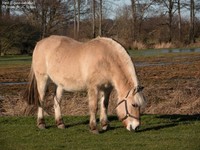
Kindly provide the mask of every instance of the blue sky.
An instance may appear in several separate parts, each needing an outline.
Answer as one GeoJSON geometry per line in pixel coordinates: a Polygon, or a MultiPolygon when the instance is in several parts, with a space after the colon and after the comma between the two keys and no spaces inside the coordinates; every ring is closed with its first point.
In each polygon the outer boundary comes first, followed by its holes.
{"type": "MultiPolygon", "coordinates": [[[[109,0],[105,2],[110,3],[110,5],[112,5],[110,10],[107,15],[110,17],[108,18],[115,18],[115,17],[117,14],[117,8],[122,7],[125,5],[131,5],[131,0],[109,0]]],[[[190,16],[189,10],[185,9],[182,9],[182,17],[184,18],[188,18],[189,20],[189,14],[190,16]]],[[[197,12],[196,15],[196,17],[200,17],[200,12],[197,12]]],[[[159,13],[158,11],[157,13],[159,13]]]]}
{"type": "Polygon", "coordinates": [[[109,16],[109,18],[115,18],[117,9],[120,7],[123,7],[125,5],[130,5],[131,3],[131,1],[129,0],[110,0],[106,2],[110,5],[111,5],[111,7],[108,14],[109,16]]]}

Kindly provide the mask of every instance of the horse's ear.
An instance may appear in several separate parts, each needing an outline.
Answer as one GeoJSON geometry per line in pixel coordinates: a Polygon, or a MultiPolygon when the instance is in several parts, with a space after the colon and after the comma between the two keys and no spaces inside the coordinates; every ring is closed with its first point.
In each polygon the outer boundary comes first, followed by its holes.
{"type": "Polygon", "coordinates": [[[133,96],[137,93],[142,91],[144,88],[143,86],[138,85],[138,86],[134,88],[129,91],[128,92],[125,98],[126,98],[131,94],[133,96]]]}
{"type": "Polygon", "coordinates": [[[133,96],[137,93],[142,91],[144,88],[145,87],[139,85],[133,89],[132,88],[132,92],[131,92],[133,96]]]}
{"type": "Polygon", "coordinates": [[[138,92],[143,91],[144,87],[142,86],[138,86],[138,92]]]}

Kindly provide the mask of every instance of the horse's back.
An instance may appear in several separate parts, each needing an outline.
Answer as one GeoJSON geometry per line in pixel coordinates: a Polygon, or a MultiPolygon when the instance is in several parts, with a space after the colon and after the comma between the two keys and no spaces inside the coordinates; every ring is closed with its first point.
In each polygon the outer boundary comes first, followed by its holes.
{"type": "Polygon", "coordinates": [[[62,36],[58,36],[54,35],[43,39],[37,43],[33,53],[33,63],[37,63],[38,64],[34,66],[44,66],[48,64],[48,65],[54,63],[55,65],[57,61],[58,62],[63,62],[63,59],[69,59],[70,57],[70,53],[72,53],[77,45],[80,45],[81,43],[70,38],[62,36]],[[54,62],[55,60],[56,62],[54,62]]]}
{"type": "Polygon", "coordinates": [[[48,53],[53,53],[61,49],[65,49],[65,53],[67,50],[71,50],[71,48],[76,47],[81,44],[81,43],[70,38],[69,37],[61,36],[52,35],[52,36],[45,38],[38,42],[34,51],[34,53],[39,53],[39,55],[42,55],[44,53],[46,55],[48,55],[48,53]]]}
{"type": "Polygon", "coordinates": [[[113,40],[106,38],[97,38],[85,43],[79,42],[67,37],[59,36],[51,36],[44,39],[37,43],[36,47],[33,54],[33,64],[34,70],[40,74],[45,74],[49,76],[55,83],[65,86],[65,90],[71,90],[75,89],[79,90],[85,88],[87,88],[88,84],[105,84],[109,82],[113,76],[112,70],[115,64],[119,62],[118,57],[115,44],[118,45],[113,40]]]}

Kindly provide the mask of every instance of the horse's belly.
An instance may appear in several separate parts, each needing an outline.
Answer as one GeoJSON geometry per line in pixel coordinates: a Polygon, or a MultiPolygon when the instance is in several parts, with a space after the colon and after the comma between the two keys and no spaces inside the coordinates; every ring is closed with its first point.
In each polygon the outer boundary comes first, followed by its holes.
{"type": "Polygon", "coordinates": [[[86,90],[86,84],[81,80],[73,78],[68,78],[64,77],[62,80],[57,82],[56,84],[59,86],[63,87],[64,90],[69,91],[82,91],[86,90]]]}
{"type": "Polygon", "coordinates": [[[82,73],[80,71],[79,67],[75,65],[73,65],[69,63],[64,63],[68,65],[62,65],[49,67],[47,72],[52,81],[58,86],[60,86],[67,91],[82,91],[86,89],[86,84],[83,78],[82,77],[82,73]]]}

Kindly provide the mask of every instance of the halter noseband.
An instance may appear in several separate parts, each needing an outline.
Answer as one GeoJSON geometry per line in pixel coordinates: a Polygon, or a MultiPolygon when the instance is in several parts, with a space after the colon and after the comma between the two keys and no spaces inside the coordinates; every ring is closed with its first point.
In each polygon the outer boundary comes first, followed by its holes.
{"type": "MultiPolygon", "coordinates": [[[[115,108],[115,109],[121,104],[124,102],[125,103],[125,107],[126,115],[121,119],[119,120],[123,121],[129,117],[139,120],[141,119],[139,118],[134,116],[129,113],[127,104],[127,100],[125,99],[124,99],[120,101],[115,108]]],[[[140,92],[145,88],[143,87],[138,85],[134,90],[133,96],[134,95],[139,92],[140,92]]],[[[129,91],[126,97],[124,98],[127,98],[130,92],[131,91],[129,91]]]]}

